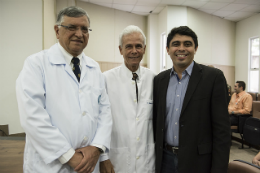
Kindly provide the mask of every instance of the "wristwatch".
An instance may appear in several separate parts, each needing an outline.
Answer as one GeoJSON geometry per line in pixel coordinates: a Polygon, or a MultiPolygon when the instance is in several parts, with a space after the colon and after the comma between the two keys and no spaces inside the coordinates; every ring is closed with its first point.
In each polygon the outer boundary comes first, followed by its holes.
{"type": "Polygon", "coordinates": [[[103,149],[102,149],[98,147],[96,147],[100,152],[100,154],[104,153],[103,149]]]}

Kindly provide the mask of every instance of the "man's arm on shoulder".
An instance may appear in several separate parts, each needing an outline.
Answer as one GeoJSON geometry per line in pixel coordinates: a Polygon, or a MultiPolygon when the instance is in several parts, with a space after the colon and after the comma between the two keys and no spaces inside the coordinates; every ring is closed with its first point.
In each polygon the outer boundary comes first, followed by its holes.
{"type": "Polygon", "coordinates": [[[231,140],[230,139],[230,123],[228,113],[228,107],[227,98],[228,96],[226,80],[222,72],[218,71],[214,82],[213,87],[211,102],[211,111],[213,139],[212,156],[212,165],[211,172],[214,173],[225,172],[227,171],[229,159],[230,145],[231,140]]]}

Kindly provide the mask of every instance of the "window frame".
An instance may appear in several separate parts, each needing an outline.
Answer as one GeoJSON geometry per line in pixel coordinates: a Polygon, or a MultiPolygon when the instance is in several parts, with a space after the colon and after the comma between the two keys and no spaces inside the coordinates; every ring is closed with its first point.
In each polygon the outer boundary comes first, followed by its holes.
{"type": "Polygon", "coordinates": [[[160,38],[161,42],[160,47],[161,50],[160,53],[161,51],[160,56],[160,72],[164,71],[164,69],[165,71],[167,67],[165,66],[167,66],[166,61],[167,53],[166,48],[167,44],[166,46],[167,42],[166,44],[167,40],[167,37],[165,32],[164,31],[161,35],[161,40],[160,38]]]}
{"type": "Polygon", "coordinates": [[[260,60],[260,37],[258,36],[253,37],[249,38],[249,53],[248,58],[249,62],[248,67],[249,65],[248,70],[249,68],[248,75],[248,91],[251,92],[259,92],[259,80],[260,72],[259,74],[260,60]],[[259,62],[258,68],[253,68],[251,67],[252,55],[253,57],[252,52],[252,40],[254,40],[255,39],[259,39],[258,49],[259,53],[258,56],[259,60],[258,64],[259,62]],[[258,78],[257,91],[252,91],[251,88],[251,83],[250,79],[251,80],[250,76],[252,71],[258,71],[258,78]]]}

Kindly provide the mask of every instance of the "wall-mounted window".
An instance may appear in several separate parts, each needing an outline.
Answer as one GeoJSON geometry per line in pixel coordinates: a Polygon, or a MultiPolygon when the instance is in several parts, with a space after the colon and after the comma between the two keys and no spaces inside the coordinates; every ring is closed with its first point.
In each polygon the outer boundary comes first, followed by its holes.
{"type": "Polygon", "coordinates": [[[166,35],[166,33],[162,33],[161,36],[161,49],[160,53],[161,51],[160,60],[160,71],[162,71],[166,70],[166,59],[167,55],[166,46],[166,40],[167,42],[166,38],[167,40],[166,35]]]}
{"type": "Polygon", "coordinates": [[[250,64],[249,71],[249,91],[252,92],[258,92],[259,90],[259,49],[259,37],[253,37],[255,38],[250,38],[250,42],[249,47],[250,47],[249,58],[249,66],[250,64]]]}

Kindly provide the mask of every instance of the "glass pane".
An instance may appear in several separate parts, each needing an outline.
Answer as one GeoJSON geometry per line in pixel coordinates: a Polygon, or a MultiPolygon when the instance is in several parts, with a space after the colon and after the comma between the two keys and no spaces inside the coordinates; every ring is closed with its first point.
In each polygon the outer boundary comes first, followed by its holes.
{"type": "Polygon", "coordinates": [[[251,69],[258,69],[259,67],[259,38],[253,38],[255,39],[251,39],[251,43],[250,47],[251,46],[250,58],[251,64],[250,62],[251,66],[251,69]]]}
{"type": "Polygon", "coordinates": [[[256,69],[260,68],[259,67],[259,56],[251,56],[251,68],[256,69]]]}
{"type": "Polygon", "coordinates": [[[251,56],[259,56],[259,38],[255,38],[251,40],[251,56]]]}
{"type": "Polygon", "coordinates": [[[259,78],[259,71],[250,71],[250,86],[249,91],[254,92],[258,92],[259,78]]]}

